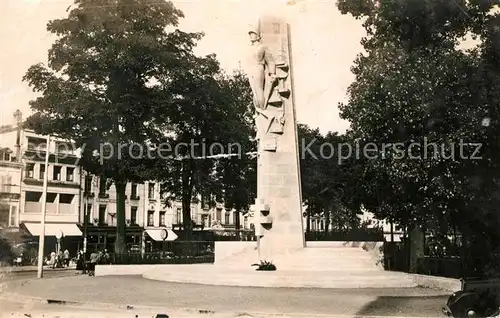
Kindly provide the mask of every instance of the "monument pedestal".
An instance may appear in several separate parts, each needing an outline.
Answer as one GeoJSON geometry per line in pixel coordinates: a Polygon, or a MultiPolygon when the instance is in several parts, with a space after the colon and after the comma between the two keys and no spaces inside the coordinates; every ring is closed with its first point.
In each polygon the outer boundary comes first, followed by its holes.
{"type": "MultiPolygon", "coordinates": [[[[361,247],[346,246],[341,242],[309,242],[310,247],[284,251],[280,254],[273,254],[274,258],[270,259],[277,267],[277,271],[257,271],[250,265],[255,263],[257,252],[253,246],[244,249],[240,252],[219,261],[215,264],[171,265],[160,265],[155,269],[144,272],[142,276],[148,279],[173,282],[229,286],[273,287],[320,288],[401,288],[417,287],[416,282],[410,274],[384,271],[377,263],[377,257],[361,247]]],[[[380,245],[374,244],[372,250],[376,251],[380,245]]],[[[239,242],[226,242],[235,245],[239,242]]]]}

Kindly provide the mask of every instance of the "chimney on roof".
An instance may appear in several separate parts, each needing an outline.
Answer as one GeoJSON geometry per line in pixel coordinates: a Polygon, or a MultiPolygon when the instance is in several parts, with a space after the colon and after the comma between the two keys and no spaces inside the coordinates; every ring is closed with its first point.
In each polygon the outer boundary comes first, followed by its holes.
{"type": "Polygon", "coordinates": [[[15,144],[16,152],[16,158],[18,162],[21,162],[21,139],[22,119],[22,114],[21,112],[18,108],[14,113],[14,117],[17,128],[16,145],[15,144]]]}
{"type": "Polygon", "coordinates": [[[22,113],[18,108],[14,113],[15,124],[18,125],[22,123],[22,113]]]}

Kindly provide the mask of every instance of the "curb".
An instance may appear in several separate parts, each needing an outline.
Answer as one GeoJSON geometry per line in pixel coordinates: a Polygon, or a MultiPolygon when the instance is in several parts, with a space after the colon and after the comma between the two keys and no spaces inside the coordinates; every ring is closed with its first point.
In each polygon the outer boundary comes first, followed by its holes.
{"type": "Polygon", "coordinates": [[[452,293],[461,290],[461,281],[458,279],[447,278],[443,277],[426,275],[418,274],[411,274],[414,281],[417,285],[419,287],[434,289],[440,290],[452,293]]]}
{"type": "Polygon", "coordinates": [[[166,313],[169,315],[177,315],[188,314],[190,318],[196,316],[211,317],[216,315],[218,316],[240,318],[421,318],[423,317],[393,316],[351,315],[333,314],[317,314],[295,313],[272,313],[256,312],[234,311],[218,311],[206,309],[180,308],[171,308],[152,306],[134,305],[130,305],[110,303],[100,303],[72,301],[49,299],[44,298],[11,293],[0,294],[0,299],[19,302],[19,299],[23,299],[23,301],[35,303],[83,308],[97,310],[101,309],[106,310],[145,311],[159,313],[166,313]]]}
{"type": "MultiPolygon", "coordinates": [[[[0,269],[0,275],[2,274],[9,275],[19,273],[35,273],[39,270],[35,269],[17,270],[10,270],[12,269],[4,270],[0,269]]],[[[46,272],[48,271],[53,272],[71,271],[73,270],[74,271],[77,269],[75,268],[58,268],[54,269],[50,268],[44,268],[43,271],[46,272]]]]}

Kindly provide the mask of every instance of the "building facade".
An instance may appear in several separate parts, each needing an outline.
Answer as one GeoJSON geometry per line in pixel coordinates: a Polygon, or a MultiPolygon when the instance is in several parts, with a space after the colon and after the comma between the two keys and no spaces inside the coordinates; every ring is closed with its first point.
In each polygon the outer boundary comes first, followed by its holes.
{"type": "MultiPolygon", "coordinates": [[[[79,223],[81,230],[87,234],[87,246],[92,250],[106,248],[112,250],[114,244],[116,240],[116,231],[117,221],[116,217],[117,209],[116,203],[117,199],[115,187],[104,178],[86,173],[82,176],[81,208],[80,212],[79,223]]],[[[144,217],[142,212],[144,208],[144,197],[140,195],[143,191],[143,185],[139,184],[128,184],[126,189],[125,206],[126,230],[126,244],[128,249],[133,250],[141,250],[142,234],[144,221],[144,217]]]]}
{"type": "MultiPolygon", "coordinates": [[[[32,131],[21,128],[22,120],[19,110],[15,115],[14,125],[0,126],[0,229],[21,233],[35,240],[41,234],[42,200],[44,177],[47,172],[47,194],[45,210],[45,233],[50,247],[57,237],[62,237],[63,246],[72,246],[72,250],[83,248],[83,237],[86,235],[89,248],[112,248],[116,238],[116,191],[114,185],[106,180],[83,171],[78,165],[79,153],[72,142],[52,136],[47,146],[47,136],[38,135],[32,131]],[[45,165],[47,151],[49,155],[49,164],[45,165]]],[[[169,230],[168,241],[176,238],[172,230],[182,228],[183,219],[181,202],[173,202],[167,206],[161,194],[160,183],[151,181],[140,184],[129,183],[126,188],[125,209],[126,217],[126,245],[131,250],[151,250],[155,243],[163,240],[161,233],[163,229],[169,230]]],[[[213,208],[201,203],[201,199],[191,204],[191,217],[197,229],[250,229],[250,223],[242,212],[226,211],[222,203],[213,208]]]]}
{"type": "Polygon", "coordinates": [[[36,134],[32,131],[21,128],[21,115],[19,111],[15,113],[15,121],[13,125],[0,127],[0,223],[4,233],[18,233],[9,237],[15,244],[28,239],[36,239],[41,233],[41,227],[43,182],[46,170],[48,175],[45,225],[46,245],[48,253],[56,244],[56,238],[60,237],[65,246],[75,251],[79,242],[82,234],[77,225],[79,220],[80,188],[80,170],[76,163],[78,158],[72,144],[59,138],[53,137],[47,146],[47,138],[36,134]],[[49,164],[45,165],[46,153],[49,153],[49,164]]]}
{"type": "MultiPolygon", "coordinates": [[[[175,240],[177,236],[174,231],[183,228],[182,202],[174,201],[167,205],[165,197],[161,192],[160,183],[156,181],[150,181],[139,184],[129,183],[126,187],[125,208],[126,230],[126,243],[129,250],[136,251],[140,250],[148,252],[160,249],[163,242],[162,231],[167,230],[168,236],[165,241],[175,240]]],[[[82,199],[82,207],[80,219],[80,227],[83,232],[87,231],[88,243],[89,248],[94,249],[112,248],[116,238],[116,204],[117,196],[115,187],[102,178],[88,174],[83,176],[82,199]],[[87,217],[87,226],[85,226],[85,217],[87,217]]],[[[191,204],[191,220],[193,221],[195,230],[207,230],[216,229],[218,224],[222,224],[224,229],[233,229],[237,227],[236,221],[238,217],[235,211],[226,211],[220,203],[214,208],[203,205],[200,198],[191,204]]],[[[239,217],[243,220],[243,213],[239,212],[239,217]]],[[[250,224],[246,221],[247,230],[250,224]]]]}
{"type": "Polygon", "coordinates": [[[22,164],[14,154],[14,151],[8,147],[0,149],[0,168],[2,172],[0,174],[0,228],[7,229],[17,228],[19,225],[19,216],[21,192],[21,180],[22,164]]]}
{"type": "Polygon", "coordinates": [[[60,138],[52,137],[47,145],[47,137],[36,135],[33,131],[23,130],[21,134],[21,156],[22,165],[19,228],[34,237],[39,237],[41,233],[41,221],[43,205],[43,187],[45,175],[47,175],[47,192],[45,210],[45,234],[48,238],[47,243],[46,253],[50,252],[49,248],[54,244],[55,239],[61,239],[63,247],[74,253],[81,247],[81,241],[82,233],[78,227],[80,204],[80,169],[78,165],[78,157],[73,144],[60,138]],[[45,163],[47,152],[49,158],[47,166],[45,163]]]}

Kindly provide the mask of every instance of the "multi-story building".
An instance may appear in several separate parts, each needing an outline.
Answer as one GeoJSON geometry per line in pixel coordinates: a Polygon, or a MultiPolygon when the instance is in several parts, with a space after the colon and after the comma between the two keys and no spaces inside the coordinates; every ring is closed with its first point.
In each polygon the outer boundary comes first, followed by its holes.
{"type": "MultiPolygon", "coordinates": [[[[14,232],[20,232],[35,239],[40,235],[42,210],[43,181],[46,171],[48,178],[46,205],[45,232],[50,249],[56,237],[63,236],[63,248],[70,246],[72,250],[83,247],[83,230],[87,230],[88,245],[101,248],[111,248],[116,239],[116,191],[113,184],[108,184],[106,179],[83,172],[78,165],[79,154],[73,143],[51,135],[49,146],[46,137],[22,128],[21,112],[16,112],[14,125],[0,127],[0,228],[10,228],[14,232]],[[45,166],[47,150],[49,154],[49,164],[45,166]]],[[[160,183],[151,181],[140,184],[129,183],[126,188],[125,209],[127,246],[132,249],[150,249],[157,241],[163,241],[161,235],[162,229],[167,229],[169,234],[168,241],[176,237],[171,229],[181,228],[183,223],[182,206],[181,202],[172,202],[168,207],[161,196],[160,183]]],[[[228,229],[250,229],[250,223],[242,212],[228,211],[219,203],[214,209],[203,203],[200,197],[199,203],[191,203],[191,217],[197,229],[223,228],[228,229]]]]}
{"type": "Polygon", "coordinates": [[[1,160],[0,169],[3,215],[8,211],[9,215],[3,225],[9,227],[25,236],[37,237],[41,234],[42,198],[45,170],[48,174],[47,193],[46,203],[45,234],[48,238],[47,243],[48,250],[53,249],[52,242],[60,236],[65,247],[75,250],[82,234],[77,225],[79,219],[80,173],[77,164],[78,158],[72,143],[52,136],[51,141],[47,146],[47,138],[25,129],[21,128],[21,114],[18,110],[15,114],[16,123],[9,127],[5,126],[0,129],[0,135],[1,160]],[[49,155],[49,165],[45,165],[47,151],[49,155]]]}
{"type": "Polygon", "coordinates": [[[51,137],[48,146],[46,137],[38,135],[28,130],[22,130],[21,147],[23,169],[22,174],[20,215],[19,219],[21,228],[26,230],[33,236],[39,236],[41,232],[42,203],[43,197],[43,185],[45,176],[47,173],[47,191],[45,211],[45,235],[51,238],[63,237],[63,247],[75,252],[80,244],[82,234],[77,225],[79,221],[80,197],[80,169],[78,165],[78,157],[73,144],[61,138],[51,137]],[[50,155],[47,167],[45,162],[47,151],[50,155]]]}
{"type": "MultiPolygon", "coordinates": [[[[126,229],[126,241],[128,249],[151,251],[161,247],[163,241],[162,232],[166,229],[168,234],[167,241],[173,240],[178,237],[173,230],[182,228],[183,221],[182,206],[181,202],[173,201],[168,206],[165,202],[165,197],[161,195],[160,182],[150,181],[142,184],[128,183],[126,189],[125,207],[126,229]]],[[[84,183],[82,191],[81,229],[85,232],[84,221],[85,215],[87,215],[87,228],[88,246],[93,249],[112,248],[116,238],[116,191],[114,185],[108,184],[105,179],[88,174],[83,177],[84,183]]],[[[202,206],[201,200],[196,200],[201,202],[191,204],[191,217],[196,229],[203,229],[210,230],[213,224],[212,220],[219,220],[224,228],[235,229],[234,221],[237,217],[235,212],[224,212],[224,219],[222,218],[223,204],[218,204],[216,209],[210,209],[206,206],[202,206]]]]}
{"type": "Polygon", "coordinates": [[[21,125],[22,121],[21,114],[18,110],[14,115],[14,124],[0,127],[0,167],[1,171],[0,176],[0,229],[9,230],[17,230],[19,223],[19,218],[21,191],[21,181],[22,165],[20,152],[21,132],[21,125]]]}
{"type": "MultiPolygon", "coordinates": [[[[21,191],[21,180],[22,164],[16,154],[16,152],[10,147],[4,147],[0,144],[0,168],[2,172],[0,174],[0,228],[2,229],[17,228],[19,224],[19,215],[21,191]]],[[[2,145],[4,141],[4,136],[0,135],[2,139],[2,145]]]]}
{"type": "Polygon", "coordinates": [[[169,205],[171,206],[166,206],[165,199],[162,195],[159,182],[154,181],[144,182],[143,188],[144,206],[143,214],[144,220],[144,247],[147,252],[153,250],[157,247],[164,241],[162,235],[163,230],[167,229],[168,237],[164,240],[174,240],[177,236],[172,230],[178,223],[182,221],[182,214],[176,201],[169,205]]]}
{"type": "MultiPolygon", "coordinates": [[[[111,184],[104,178],[89,174],[85,174],[82,179],[83,186],[81,200],[80,228],[84,231],[86,226],[88,247],[92,249],[100,249],[107,248],[111,250],[116,240],[116,228],[117,222],[116,217],[117,209],[116,202],[117,198],[115,186],[111,184]],[[88,219],[85,225],[85,218],[88,219]]],[[[144,212],[145,202],[144,197],[140,194],[144,192],[144,185],[129,183],[126,188],[125,207],[126,229],[126,244],[129,249],[134,250],[141,250],[144,221],[144,212]]]]}
{"type": "Polygon", "coordinates": [[[203,222],[211,225],[207,228],[215,227],[222,228],[226,230],[237,230],[242,229],[242,230],[250,228],[250,222],[248,216],[242,211],[237,211],[233,209],[226,209],[223,203],[217,203],[215,208],[210,209],[205,206],[204,211],[207,213],[202,216],[204,217],[203,222]]]}

